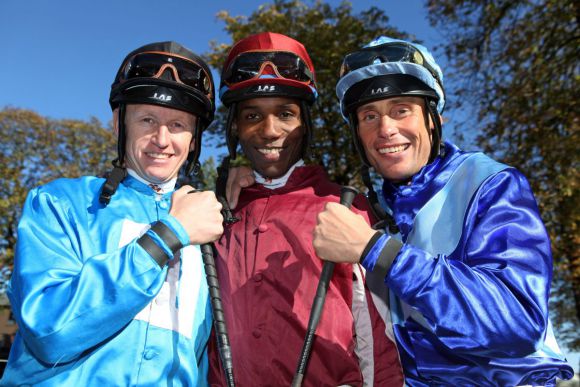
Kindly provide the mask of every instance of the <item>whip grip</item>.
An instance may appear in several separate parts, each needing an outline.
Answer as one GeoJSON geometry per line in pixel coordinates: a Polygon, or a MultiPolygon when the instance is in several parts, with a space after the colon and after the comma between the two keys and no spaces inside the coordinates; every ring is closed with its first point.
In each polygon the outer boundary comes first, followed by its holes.
{"type": "MultiPolygon", "coordinates": [[[[334,268],[335,262],[325,261],[323,265],[318,285],[311,310],[305,339],[299,360],[297,370],[291,385],[293,387],[301,387],[314,340],[316,328],[319,322],[323,309],[327,292],[334,268]]],[[[350,209],[352,203],[358,192],[356,188],[349,186],[342,186],[340,196],[340,203],[350,209]]]]}

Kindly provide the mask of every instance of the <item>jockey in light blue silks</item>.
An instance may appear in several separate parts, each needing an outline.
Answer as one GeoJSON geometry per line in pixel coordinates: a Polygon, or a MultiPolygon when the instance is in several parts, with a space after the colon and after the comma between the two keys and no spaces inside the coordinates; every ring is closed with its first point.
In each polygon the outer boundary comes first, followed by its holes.
{"type": "Polygon", "coordinates": [[[368,229],[352,213],[331,204],[320,216],[313,243],[320,258],[338,262],[361,262],[367,270],[367,281],[385,320],[392,323],[392,336],[398,347],[407,386],[490,386],[555,385],[556,378],[572,378],[572,372],[556,343],[548,315],[548,299],[552,273],[550,242],[528,182],[521,173],[480,153],[464,152],[451,143],[442,141],[440,114],[445,104],[441,70],[425,47],[414,43],[382,37],[345,57],[337,90],[342,113],[349,123],[357,149],[366,167],[365,176],[371,202],[386,226],[379,231],[368,229]],[[382,186],[376,191],[367,172],[370,166],[383,177],[382,186]]]}
{"type": "MultiPolygon", "coordinates": [[[[207,386],[207,344],[212,324],[208,289],[199,247],[188,223],[177,209],[176,202],[200,200],[205,193],[186,195],[193,187],[175,188],[178,169],[188,161],[190,166],[197,163],[203,130],[212,121],[215,109],[213,80],[206,64],[192,52],[172,41],[146,45],[130,53],[121,66],[111,90],[111,105],[114,110],[114,124],[119,136],[118,159],[114,161],[115,169],[108,179],[87,176],[76,179],[59,179],[31,190],[26,200],[18,230],[18,240],[13,274],[8,293],[19,329],[15,339],[1,385],[69,386],[207,386]]],[[[199,216],[191,221],[207,225],[200,213],[214,211],[219,234],[221,226],[220,206],[213,196],[216,206],[190,204],[199,216]]]]}

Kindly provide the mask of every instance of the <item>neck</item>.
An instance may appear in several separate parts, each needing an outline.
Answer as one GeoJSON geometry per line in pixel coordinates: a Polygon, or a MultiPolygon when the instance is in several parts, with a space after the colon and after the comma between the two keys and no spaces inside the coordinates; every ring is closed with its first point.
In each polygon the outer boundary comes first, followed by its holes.
{"type": "Polygon", "coordinates": [[[175,187],[177,181],[177,177],[171,179],[165,182],[159,183],[150,181],[137,174],[137,172],[131,169],[127,169],[128,174],[137,180],[143,183],[152,187],[157,193],[164,194],[173,191],[175,187]]]}
{"type": "Polygon", "coordinates": [[[271,178],[265,177],[260,174],[254,170],[254,175],[257,183],[262,184],[266,188],[272,189],[276,189],[285,186],[290,176],[296,167],[304,166],[304,162],[301,158],[291,167],[289,169],[283,176],[276,178],[271,178]]]}

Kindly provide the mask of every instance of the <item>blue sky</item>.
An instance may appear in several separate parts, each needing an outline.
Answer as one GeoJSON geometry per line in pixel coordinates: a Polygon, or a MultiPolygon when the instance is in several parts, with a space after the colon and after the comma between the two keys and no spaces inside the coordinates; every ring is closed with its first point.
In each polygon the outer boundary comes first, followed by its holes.
{"type": "MultiPolygon", "coordinates": [[[[264,0],[167,0],[161,1],[125,0],[0,0],[0,36],[2,65],[0,69],[0,109],[7,106],[31,109],[42,115],[54,118],[73,118],[86,120],[93,116],[106,125],[111,115],[108,98],[111,83],[120,63],[128,52],[144,44],[156,41],[175,40],[199,53],[208,52],[210,40],[231,43],[222,22],[216,19],[217,11],[226,10],[233,15],[249,15],[261,5],[268,2],[264,0]]],[[[432,49],[442,37],[427,24],[424,0],[385,0],[379,1],[355,0],[353,7],[356,12],[377,6],[385,10],[392,25],[415,36],[432,49]]],[[[577,373],[579,365],[578,353],[568,357],[577,373]]],[[[202,159],[215,152],[225,153],[225,149],[212,151],[203,150],[202,159]]],[[[326,0],[328,4],[339,5],[341,0],[326,0]]]]}
{"type": "MultiPolygon", "coordinates": [[[[0,5],[0,37],[2,48],[2,70],[0,74],[0,107],[10,106],[30,109],[48,117],[87,119],[93,115],[105,123],[109,121],[111,112],[108,103],[110,85],[120,63],[128,52],[144,44],[156,41],[174,40],[199,53],[209,52],[209,40],[232,43],[224,29],[225,24],[216,18],[217,11],[226,10],[233,15],[248,15],[267,0],[219,0],[205,1],[183,0],[148,1],[142,0],[34,0],[1,0],[0,5]]],[[[353,8],[357,12],[378,4],[386,11],[392,24],[428,43],[433,34],[426,21],[422,0],[408,0],[404,2],[396,0],[381,1],[357,0],[353,8]]],[[[331,0],[326,2],[337,6],[340,0],[331,0]]]]}

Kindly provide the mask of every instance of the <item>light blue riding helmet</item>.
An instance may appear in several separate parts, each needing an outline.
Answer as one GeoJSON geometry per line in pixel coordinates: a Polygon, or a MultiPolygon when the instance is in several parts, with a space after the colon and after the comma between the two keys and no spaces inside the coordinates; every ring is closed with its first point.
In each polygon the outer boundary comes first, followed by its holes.
{"type": "Polygon", "coordinates": [[[424,97],[427,110],[433,121],[435,127],[430,162],[440,154],[441,142],[441,121],[439,116],[443,111],[445,104],[445,95],[442,82],[443,76],[442,71],[430,52],[422,45],[402,40],[381,36],[359,50],[346,55],[341,66],[340,79],[336,87],[336,92],[340,102],[341,112],[353,131],[353,140],[364,164],[370,166],[357,134],[356,108],[369,102],[397,96],[413,96],[424,97]]]}

